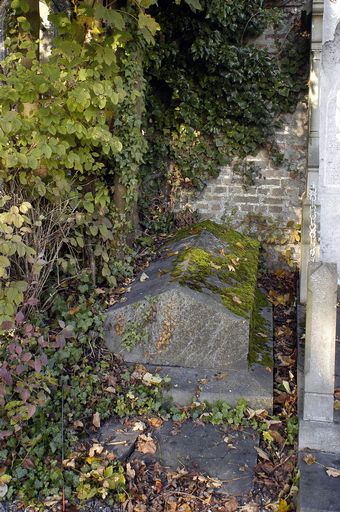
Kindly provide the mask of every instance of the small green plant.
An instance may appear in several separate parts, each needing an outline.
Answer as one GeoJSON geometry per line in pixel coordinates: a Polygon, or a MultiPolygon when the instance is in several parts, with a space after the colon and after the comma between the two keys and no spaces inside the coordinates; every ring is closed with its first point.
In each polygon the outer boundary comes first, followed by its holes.
{"type": "Polygon", "coordinates": [[[294,446],[297,440],[298,430],[299,426],[298,425],[298,417],[296,416],[292,416],[287,418],[287,443],[290,445],[294,446]]]}

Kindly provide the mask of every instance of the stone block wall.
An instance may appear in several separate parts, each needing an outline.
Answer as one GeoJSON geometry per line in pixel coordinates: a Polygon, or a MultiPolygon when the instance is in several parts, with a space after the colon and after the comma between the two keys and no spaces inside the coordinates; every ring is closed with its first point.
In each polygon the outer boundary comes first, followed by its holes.
{"type": "MultiPolygon", "coordinates": [[[[188,208],[198,213],[201,218],[208,218],[218,222],[228,222],[233,227],[240,228],[244,219],[248,218],[253,224],[252,228],[256,231],[256,217],[267,220],[278,226],[297,225],[301,224],[301,200],[305,187],[307,168],[308,122],[308,105],[307,98],[302,98],[294,113],[282,115],[282,127],[276,132],[276,140],[284,156],[284,163],[276,167],[264,149],[255,156],[247,159],[253,161],[261,170],[253,185],[245,189],[242,182],[242,178],[234,172],[232,166],[222,167],[217,178],[209,180],[202,192],[194,194],[182,193],[179,202],[179,209],[188,208]]],[[[280,31],[268,30],[254,42],[259,46],[266,47],[271,51],[276,51],[275,42],[284,39],[292,26],[301,16],[301,12],[308,9],[306,1],[285,2],[285,17],[287,21],[282,27],[280,31]]],[[[297,243],[293,249],[293,256],[297,262],[299,258],[299,248],[297,243]]]]}

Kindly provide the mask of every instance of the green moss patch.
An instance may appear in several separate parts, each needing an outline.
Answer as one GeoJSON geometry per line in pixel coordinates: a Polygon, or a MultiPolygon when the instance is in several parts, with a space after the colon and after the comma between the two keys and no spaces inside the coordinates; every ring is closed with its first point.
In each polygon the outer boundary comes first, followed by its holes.
{"type": "Polygon", "coordinates": [[[189,248],[180,253],[176,259],[173,270],[173,277],[181,284],[199,291],[209,290],[219,295],[223,304],[231,311],[237,315],[250,319],[254,304],[257,276],[259,245],[257,241],[232,230],[227,229],[223,226],[208,220],[189,227],[177,233],[175,239],[180,240],[191,235],[199,234],[206,229],[220,240],[226,243],[227,250],[222,249],[218,255],[212,253],[205,249],[194,247],[189,248]]]}
{"type": "Polygon", "coordinates": [[[273,367],[272,349],[269,343],[268,321],[266,319],[263,315],[264,308],[268,307],[269,303],[265,294],[257,288],[255,294],[254,306],[251,317],[248,361],[251,366],[257,363],[269,368],[273,367]]]}

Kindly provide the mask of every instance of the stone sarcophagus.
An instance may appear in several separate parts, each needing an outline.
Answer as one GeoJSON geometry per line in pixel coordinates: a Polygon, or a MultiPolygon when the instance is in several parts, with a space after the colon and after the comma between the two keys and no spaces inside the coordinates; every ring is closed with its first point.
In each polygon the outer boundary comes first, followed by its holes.
{"type": "Polygon", "coordinates": [[[106,324],[106,344],[111,351],[123,355],[126,361],[160,366],[211,369],[217,371],[247,369],[251,350],[249,346],[254,314],[258,260],[258,243],[254,240],[209,221],[205,221],[178,233],[174,239],[166,245],[160,258],[150,264],[141,278],[134,282],[124,302],[115,305],[108,313],[106,324]]]}

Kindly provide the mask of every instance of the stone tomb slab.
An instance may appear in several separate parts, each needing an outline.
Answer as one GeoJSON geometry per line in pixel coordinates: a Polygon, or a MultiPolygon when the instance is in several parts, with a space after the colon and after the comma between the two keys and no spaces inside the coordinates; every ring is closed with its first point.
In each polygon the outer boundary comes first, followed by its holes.
{"type": "Polygon", "coordinates": [[[230,428],[223,428],[209,424],[201,424],[189,421],[179,425],[168,420],[160,429],[155,431],[152,436],[157,442],[157,451],[154,456],[144,455],[134,452],[130,459],[139,458],[148,461],[158,460],[165,469],[173,471],[183,467],[195,472],[204,474],[212,478],[220,480],[223,484],[219,491],[235,496],[244,495],[250,492],[253,486],[254,468],[257,462],[257,453],[255,449],[258,445],[258,436],[252,429],[246,429],[242,431],[235,431],[230,428]]]}
{"type": "Polygon", "coordinates": [[[306,450],[299,453],[299,467],[301,472],[299,498],[299,506],[298,510],[301,512],[340,512],[340,493],[339,478],[328,476],[326,472],[326,468],[331,468],[340,469],[340,454],[327,453],[319,451],[306,450]],[[306,464],[303,459],[307,454],[315,457],[316,461],[314,464],[306,464]]]}
{"type": "Polygon", "coordinates": [[[190,228],[165,247],[161,257],[145,270],[147,277],[134,283],[124,302],[117,304],[108,311],[106,325],[106,344],[111,351],[122,355],[127,362],[159,365],[163,366],[211,369],[219,372],[229,368],[247,370],[252,313],[254,309],[258,258],[258,244],[255,240],[224,228],[210,221],[206,221],[190,228]]]}

